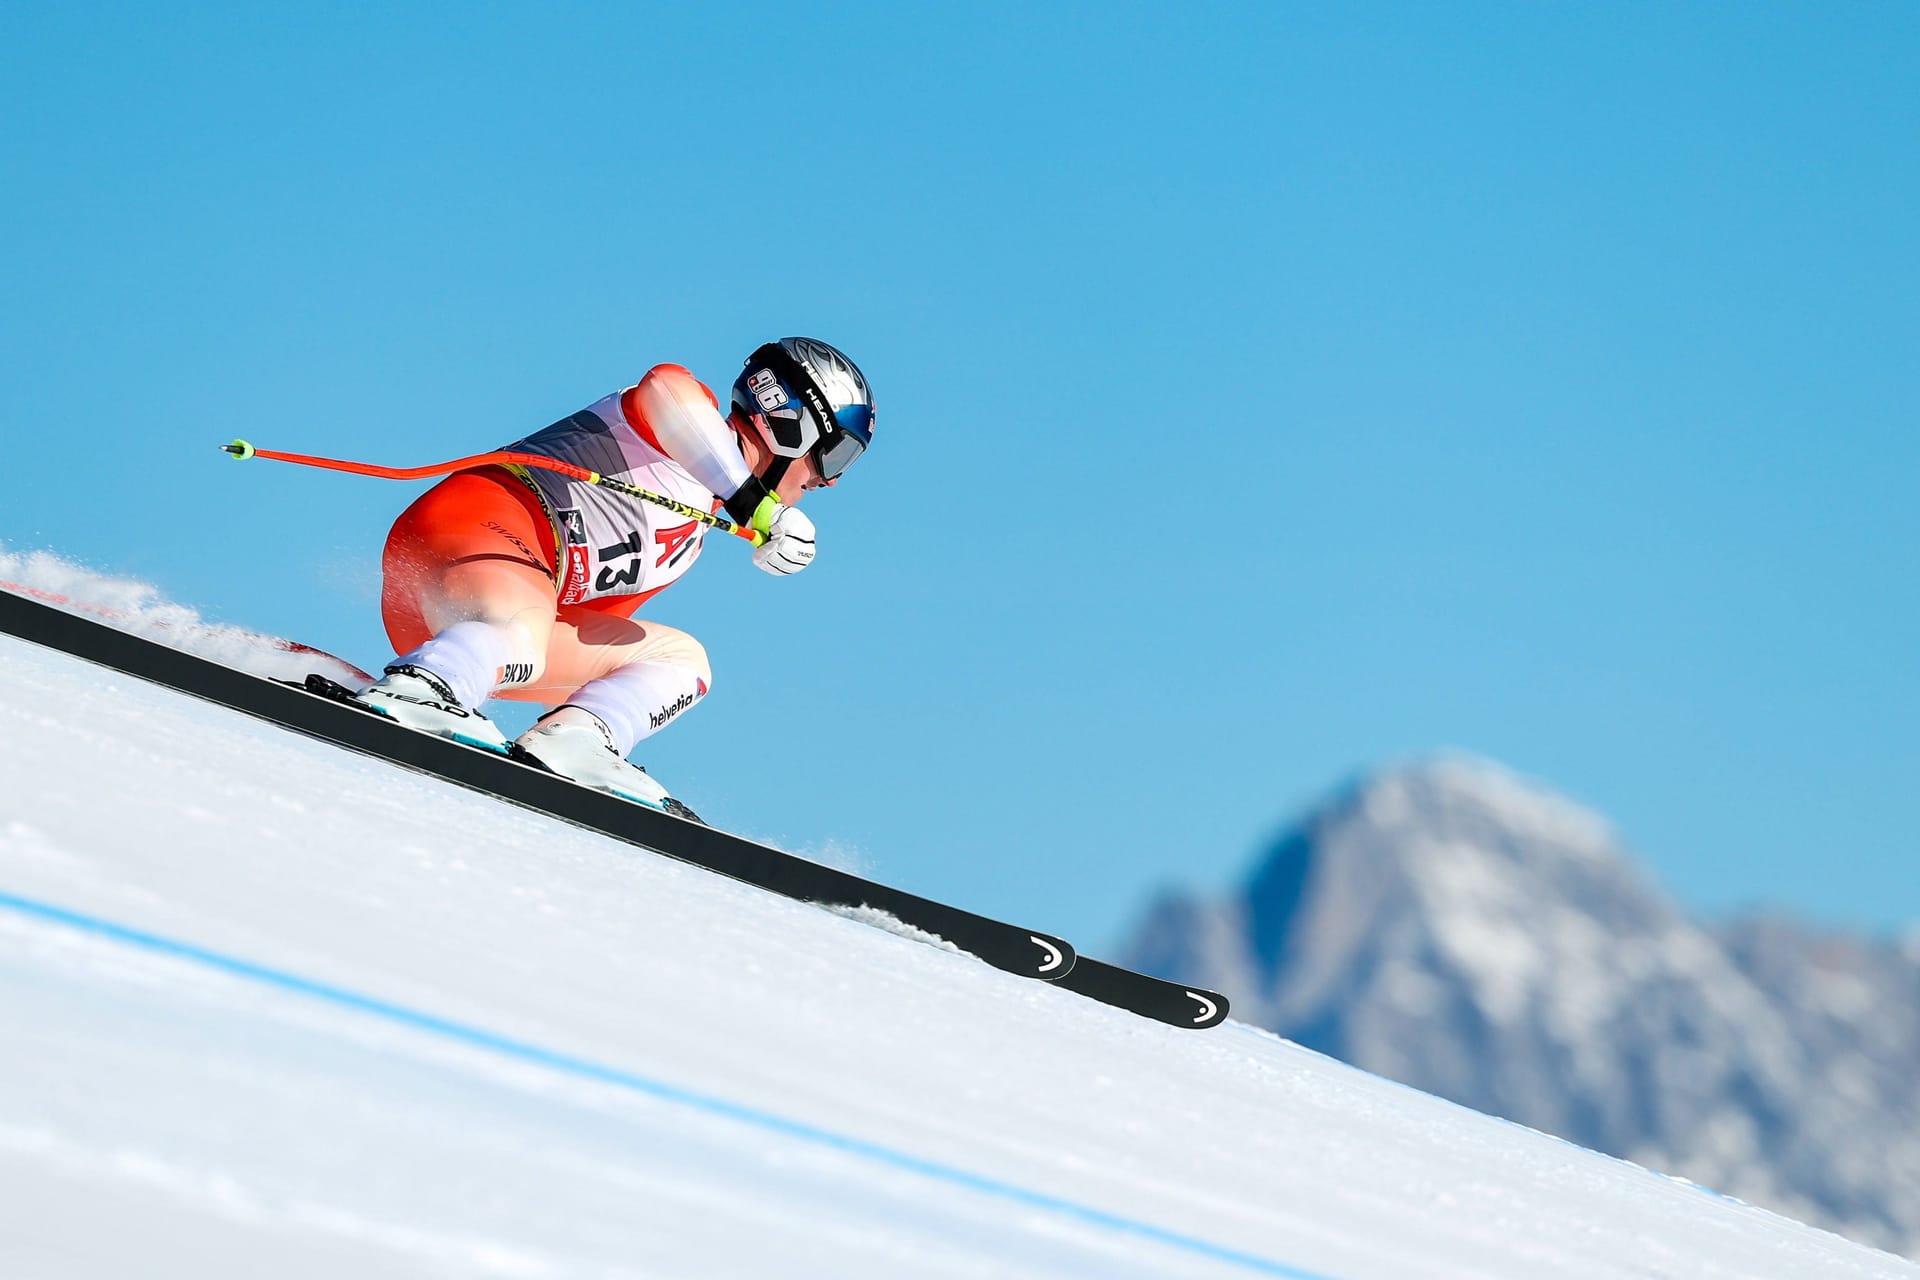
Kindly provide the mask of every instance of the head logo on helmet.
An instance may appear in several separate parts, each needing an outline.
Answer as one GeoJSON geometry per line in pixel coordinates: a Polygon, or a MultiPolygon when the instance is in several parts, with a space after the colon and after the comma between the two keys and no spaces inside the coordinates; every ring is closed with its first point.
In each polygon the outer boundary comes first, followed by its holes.
{"type": "Polygon", "coordinates": [[[835,482],[870,443],[874,416],[872,392],[863,374],[847,356],[829,344],[805,337],[791,337],[763,345],[750,356],[732,391],[732,405],[756,428],[774,456],[762,480],[773,489],[792,463],[811,456],[823,481],[835,482]]]}

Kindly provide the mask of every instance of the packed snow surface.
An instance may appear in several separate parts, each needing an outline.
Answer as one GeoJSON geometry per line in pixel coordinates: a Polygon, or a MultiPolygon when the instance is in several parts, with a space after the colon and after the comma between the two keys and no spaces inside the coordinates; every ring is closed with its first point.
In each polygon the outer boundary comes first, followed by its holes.
{"type": "Polygon", "coordinates": [[[0,1276],[1037,1277],[1271,1276],[1360,1280],[1634,1277],[1920,1277],[1920,1268],[1670,1179],[1453,1106],[1232,1023],[1207,1033],[1167,1028],[870,924],[813,909],[3,636],[0,643],[0,1276]]]}

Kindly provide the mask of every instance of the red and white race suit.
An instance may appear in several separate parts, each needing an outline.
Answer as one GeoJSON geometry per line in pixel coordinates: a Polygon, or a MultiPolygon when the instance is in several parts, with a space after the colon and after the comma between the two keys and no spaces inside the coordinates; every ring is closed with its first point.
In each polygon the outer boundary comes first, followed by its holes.
{"type": "MultiPolygon", "coordinates": [[[[750,474],[713,393],[680,365],[660,365],[638,383],[507,447],[570,463],[702,509],[718,511],[721,498],[738,490],[750,474]]],[[[561,555],[557,571],[560,604],[574,604],[606,596],[651,596],[677,580],[699,558],[707,526],[662,507],[538,467],[515,467],[516,471],[537,490],[553,525],[561,555]]]]}

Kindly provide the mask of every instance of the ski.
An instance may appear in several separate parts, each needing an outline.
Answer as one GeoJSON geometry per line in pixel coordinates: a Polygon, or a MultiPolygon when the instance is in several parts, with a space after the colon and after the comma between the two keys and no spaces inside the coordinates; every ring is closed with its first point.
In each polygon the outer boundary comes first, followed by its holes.
{"type": "Polygon", "coordinates": [[[997,968],[1044,980],[1067,972],[1076,960],[1074,949],[1065,940],[914,895],[689,820],[587,788],[501,754],[425,734],[303,688],[246,673],[12,593],[0,592],[0,629],[19,638],[206,700],[327,742],[421,772],[795,900],[830,908],[871,908],[947,941],[997,968]]]}
{"type": "Polygon", "coordinates": [[[411,730],[340,697],[349,692],[324,677],[299,684],[253,675],[15,593],[0,589],[0,632],[202,699],[358,753],[374,757],[793,899],[830,909],[875,909],[919,931],[937,936],[1003,971],[1043,980],[1083,996],[1176,1027],[1203,1029],[1225,1021],[1228,998],[1080,956],[1065,939],[930,900],[739,837],[710,826],[580,786],[511,756],[411,730]]]}
{"type": "Polygon", "coordinates": [[[1228,1017],[1229,1000],[1218,992],[1181,985],[1080,955],[1069,972],[1052,980],[1055,985],[1082,995],[1178,1027],[1200,1029],[1216,1026],[1228,1017]]]}

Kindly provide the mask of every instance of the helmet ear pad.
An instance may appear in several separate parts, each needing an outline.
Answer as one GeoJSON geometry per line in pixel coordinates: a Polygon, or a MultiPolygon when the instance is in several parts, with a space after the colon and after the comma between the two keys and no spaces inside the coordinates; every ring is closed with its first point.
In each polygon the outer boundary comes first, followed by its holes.
{"type": "Polygon", "coordinates": [[[811,412],[796,399],[783,407],[758,416],[763,424],[763,430],[773,451],[780,456],[797,459],[806,455],[820,440],[820,432],[811,412]]]}

